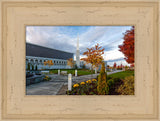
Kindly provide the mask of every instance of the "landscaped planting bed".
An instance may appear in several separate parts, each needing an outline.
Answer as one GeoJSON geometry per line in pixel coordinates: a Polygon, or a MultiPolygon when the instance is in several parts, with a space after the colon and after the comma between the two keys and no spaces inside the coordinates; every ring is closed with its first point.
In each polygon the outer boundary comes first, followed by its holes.
{"type": "MultiPolygon", "coordinates": [[[[107,82],[107,87],[109,91],[108,95],[134,95],[134,71],[123,71],[125,72],[120,72],[113,74],[109,75],[106,82],[107,82]]],[[[91,79],[93,80],[89,80],[79,83],[75,84],[72,86],[72,90],[71,91],[67,91],[66,94],[71,95],[97,95],[98,93],[97,88],[98,84],[98,80],[96,79],[91,79]]]]}
{"type": "Polygon", "coordinates": [[[87,81],[75,84],[72,86],[72,90],[70,91],[65,92],[69,95],[94,95],[98,94],[97,91],[97,80],[95,79],[91,79],[93,80],[87,80],[87,81]]]}

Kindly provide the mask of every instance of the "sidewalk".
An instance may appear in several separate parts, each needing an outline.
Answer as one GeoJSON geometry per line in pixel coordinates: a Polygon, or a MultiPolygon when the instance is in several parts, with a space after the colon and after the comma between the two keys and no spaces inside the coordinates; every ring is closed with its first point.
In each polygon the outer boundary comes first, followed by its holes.
{"type": "MultiPolygon", "coordinates": [[[[52,75],[47,75],[51,77],[51,80],[46,82],[43,82],[35,84],[30,85],[26,87],[26,95],[55,95],[59,93],[60,94],[65,94],[65,90],[66,90],[67,90],[68,78],[67,74],[66,76],[54,74],[52,75]],[[66,88],[64,89],[64,86],[66,88]],[[60,88],[62,88],[63,86],[63,89],[60,88]]],[[[72,84],[78,83],[84,81],[89,80],[95,78],[96,78],[98,77],[96,76],[100,74],[92,74],[93,75],[89,75],[77,76],[78,77],[73,76],[72,79],[72,84]]],[[[111,72],[107,72],[107,75],[109,75],[114,73],[121,72],[121,70],[119,70],[117,71],[111,72]]]]}

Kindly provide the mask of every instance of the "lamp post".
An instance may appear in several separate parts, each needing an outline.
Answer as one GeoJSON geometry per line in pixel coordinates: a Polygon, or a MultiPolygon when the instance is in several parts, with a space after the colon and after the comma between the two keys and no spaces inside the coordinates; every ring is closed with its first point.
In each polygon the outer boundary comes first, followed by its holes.
{"type": "Polygon", "coordinates": [[[70,74],[68,74],[68,90],[71,91],[72,89],[72,75],[70,74]]]}
{"type": "Polygon", "coordinates": [[[77,78],[77,70],[75,70],[75,75],[77,78]]]}
{"type": "Polygon", "coordinates": [[[60,70],[58,70],[58,75],[60,75],[60,70]]]}

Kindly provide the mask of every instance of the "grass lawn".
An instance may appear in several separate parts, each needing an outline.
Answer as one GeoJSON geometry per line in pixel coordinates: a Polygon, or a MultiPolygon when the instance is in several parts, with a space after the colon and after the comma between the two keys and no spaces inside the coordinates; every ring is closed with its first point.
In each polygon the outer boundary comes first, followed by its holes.
{"type": "Polygon", "coordinates": [[[123,79],[128,76],[134,76],[134,71],[122,71],[124,72],[119,72],[112,74],[111,73],[108,77],[114,78],[118,78],[123,79]]]}
{"type": "MultiPolygon", "coordinates": [[[[82,75],[86,75],[93,74],[95,73],[90,71],[91,70],[83,69],[77,69],[78,76],[82,75]]],[[[60,69],[60,71],[67,71],[67,75],[68,74],[70,73],[74,75],[75,73],[75,69],[60,69]]],[[[50,70],[50,73],[58,74],[58,70],[56,69],[54,70],[50,70]]]]}

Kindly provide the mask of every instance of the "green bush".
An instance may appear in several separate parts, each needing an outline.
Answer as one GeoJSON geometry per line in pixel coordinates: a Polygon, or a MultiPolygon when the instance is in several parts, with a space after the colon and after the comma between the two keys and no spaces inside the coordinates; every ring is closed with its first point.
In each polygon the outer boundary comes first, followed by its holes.
{"type": "Polygon", "coordinates": [[[112,79],[115,81],[113,82],[119,82],[121,79],[117,77],[112,79]]]}
{"type": "Polygon", "coordinates": [[[46,76],[42,79],[45,81],[50,81],[51,79],[51,77],[46,76]]]}
{"type": "Polygon", "coordinates": [[[110,76],[106,76],[107,80],[109,80],[113,78],[110,76]]]}
{"type": "Polygon", "coordinates": [[[126,77],[123,81],[123,84],[119,86],[119,89],[118,87],[117,92],[121,94],[122,95],[134,95],[134,76],[130,76],[126,77]]]}
{"type": "Polygon", "coordinates": [[[107,83],[110,88],[113,84],[114,86],[114,82],[115,83],[113,79],[109,79],[107,82],[107,83]]]}
{"type": "Polygon", "coordinates": [[[98,77],[98,82],[97,91],[99,95],[104,95],[109,93],[109,88],[106,81],[107,80],[107,76],[105,70],[105,65],[103,62],[102,64],[100,73],[98,77]]]}

